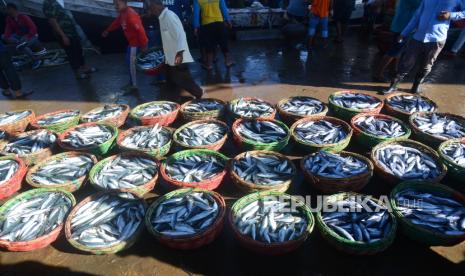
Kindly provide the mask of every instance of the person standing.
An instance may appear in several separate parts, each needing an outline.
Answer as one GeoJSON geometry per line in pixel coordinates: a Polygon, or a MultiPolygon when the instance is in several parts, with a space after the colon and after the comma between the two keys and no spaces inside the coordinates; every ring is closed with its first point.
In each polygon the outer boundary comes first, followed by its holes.
{"type": "Polygon", "coordinates": [[[309,29],[308,33],[309,37],[308,42],[308,52],[311,53],[314,43],[314,38],[316,34],[317,27],[320,26],[321,30],[321,36],[324,41],[325,48],[327,45],[327,41],[329,33],[328,28],[329,13],[331,9],[332,4],[332,0],[313,0],[310,7],[309,7],[311,15],[309,23],[309,29]]]}
{"type": "Polygon", "coordinates": [[[193,62],[193,59],[190,53],[185,32],[182,24],[178,16],[163,5],[162,0],[149,0],[149,8],[158,16],[160,25],[163,48],[165,56],[167,83],[169,86],[173,87],[177,96],[180,89],[184,89],[198,99],[202,97],[204,93],[203,89],[197,85],[193,79],[187,64],[193,62]]]}
{"type": "Polygon", "coordinates": [[[450,58],[456,57],[459,52],[462,48],[465,43],[465,28],[462,28],[462,29],[457,39],[449,51],[445,53],[447,57],[452,57],[450,58]]]}
{"type": "Polygon", "coordinates": [[[353,11],[355,8],[355,0],[334,0],[333,7],[333,18],[336,24],[336,29],[337,35],[334,41],[337,43],[343,43],[344,39],[345,32],[353,11]]]}
{"type": "Polygon", "coordinates": [[[306,0],[289,0],[289,4],[286,11],[288,19],[299,23],[303,23],[306,19],[308,12],[308,1],[306,0]]]}
{"type": "Polygon", "coordinates": [[[9,97],[16,99],[21,99],[25,98],[33,93],[33,91],[22,92],[21,81],[16,70],[13,65],[11,60],[11,56],[9,54],[2,41],[0,41],[0,87],[4,96],[9,97]]]}
{"type": "Polygon", "coordinates": [[[432,67],[445,44],[450,24],[450,22],[465,18],[465,0],[423,0],[408,24],[401,33],[398,39],[399,43],[403,42],[413,31],[415,31],[412,38],[408,43],[406,47],[405,52],[400,62],[397,74],[393,79],[388,90],[384,91],[385,95],[396,91],[399,84],[418,62],[421,68],[415,77],[413,85],[410,92],[420,94],[422,91],[421,86],[427,76],[431,71],[432,67]]]}

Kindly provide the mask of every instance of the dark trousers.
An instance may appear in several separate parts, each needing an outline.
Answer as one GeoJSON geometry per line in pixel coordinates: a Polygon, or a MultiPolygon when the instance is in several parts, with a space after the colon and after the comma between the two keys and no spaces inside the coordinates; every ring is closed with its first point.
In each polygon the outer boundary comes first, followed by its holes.
{"type": "Polygon", "coordinates": [[[8,52],[4,51],[0,51],[0,87],[5,90],[6,90],[10,88],[12,89],[10,90],[17,91],[21,89],[21,82],[18,74],[12,63],[11,58],[8,52]]]}
{"type": "Polygon", "coordinates": [[[200,29],[200,43],[203,44],[201,48],[205,48],[208,53],[214,53],[218,44],[224,54],[229,52],[228,43],[228,36],[227,32],[226,27],[223,22],[214,22],[206,25],[202,25],[200,29]]]}
{"type": "Polygon", "coordinates": [[[166,65],[166,72],[167,84],[171,90],[174,90],[175,97],[180,94],[181,90],[185,90],[191,94],[196,97],[200,97],[203,92],[202,88],[197,85],[193,79],[187,64],[182,64],[178,66],[172,66],[166,65]]]}
{"type": "Polygon", "coordinates": [[[66,54],[71,67],[75,71],[79,69],[80,67],[85,65],[85,59],[84,61],[83,51],[80,39],[78,38],[71,38],[70,36],[70,45],[67,46],[66,47],[60,39],[60,43],[66,54]]]}
{"type": "Polygon", "coordinates": [[[431,42],[425,43],[418,41],[414,39],[411,39],[406,46],[403,56],[402,55],[398,69],[398,75],[407,75],[414,67],[418,62],[420,65],[420,70],[417,74],[417,78],[424,78],[430,73],[433,66],[438,56],[444,47],[446,41],[438,42],[431,42]]]}

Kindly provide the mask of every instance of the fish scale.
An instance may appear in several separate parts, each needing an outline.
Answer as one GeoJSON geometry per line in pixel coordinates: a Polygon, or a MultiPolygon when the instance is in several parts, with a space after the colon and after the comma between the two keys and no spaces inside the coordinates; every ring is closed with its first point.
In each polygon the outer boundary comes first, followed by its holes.
{"type": "Polygon", "coordinates": [[[448,116],[434,113],[426,113],[424,114],[419,114],[415,116],[413,121],[414,125],[424,132],[437,137],[445,139],[461,138],[465,138],[465,123],[457,121],[452,118],[448,116]]]}
{"type": "Polygon", "coordinates": [[[294,133],[299,139],[303,141],[321,145],[324,144],[332,144],[337,143],[346,138],[348,134],[343,128],[342,126],[334,124],[329,121],[324,120],[315,121],[303,122],[299,124],[295,127],[294,133]]]}
{"type": "Polygon", "coordinates": [[[96,146],[104,143],[109,140],[112,136],[112,131],[109,127],[102,125],[93,125],[87,126],[78,127],[67,133],[64,139],[62,139],[62,143],[66,144],[74,148],[83,148],[87,147],[96,146]]]}
{"type": "Polygon", "coordinates": [[[39,126],[46,126],[54,124],[61,123],[65,122],[74,118],[80,114],[80,110],[75,110],[71,111],[68,111],[46,116],[36,121],[39,126]]]}
{"type": "Polygon", "coordinates": [[[213,178],[224,170],[225,166],[224,162],[220,159],[214,156],[206,155],[193,155],[195,156],[184,157],[176,159],[175,162],[167,163],[165,168],[167,175],[171,178],[179,181],[188,182],[199,182],[213,178]]]}
{"type": "Polygon", "coordinates": [[[433,104],[426,100],[422,97],[417,95],[400,95],[391,97],[387,100],[387,104],[396,109],[407,113],[412,114],[416,112],[432,112],[436,110],[436,108],[433,104]]]}
{"type": "Polygon", "coordinates": [[[366,109],[375,109],[381,105],[381,101],[375,97],[363,94],[353,93],[342,93],[335,95],[332,99],[335,104],[342,107],[353,109],[357,109],[361,110],[366,109]]]}
{"type": "Polygon", "coordinates": [[[315,114],[320,113],[325,109],[325,105],[320,101],[316,99],[309,97],[292,97],[287,101],[280,106],[281,109],[289,113],[297,115],[306,116],[315,114]]]}
{"type": "Polygon", "coordinates": [[[242,121],[238,126],[236,130],[242,137],[259,142],[264,143],[268,143],[277,142],[283,139],[288,135],[287,130],[275,123],[270,121],[242,121]]]}
{"type": "Polygon", "coordinates": [[[52,146],[56,141],[56,135],[52,133],[48,132],[44,130],[42,130],[32,133],[34,134],[20,135],[15,137],[4,147],[3,151],[8,153],[12,153],[20,155],[24,155],[33,153],[52,146]]]}
{"type": "Polygon", "coordinates": [[[399,123],[393,120],[383,118],[379,118],[374,116],[364,116],[358,118],[354,123],[364,132],[383,138],[396,138],[405,135],[406,131],[403,126],[399,123]]]}
{"type": "Polygon", "coordinates": [[[368,171],[368,165],[363,161],[351,156],[343,156],[340,154],[330,153],[321,151],[316,154],[312,155],[305,159],[304,163],[305,169],[315,174],[323,177],[334,178],[345,178],[353,176],[359,175],[368,171]]]}
{"type": "Polygon", "coordinates": [[[0,185],[1,185],[9,181],[15,174],[18,171],[19,167],[19,163],[15,160],[11,159],[7,159],[5,160],[0,160],[0,185]]]}
{"type": "Polygon", "coordinates": [[[220,101],[213,99],[200,99],[191,102],[188,104],[184,106],[183,110],[187,112],[205,112],[217,110],[221,110],[224,106],[220,101]]]}
{"type": "Polygon", "coordinates": [[[121,144],[127,148],[136,149],[156,149],[160,148],[168,143],[171,139],[171,133],[166,129],[157,124],[153,126],[147,127],[143,127],[135,129],[122,140],[121,144]]]}
{"type": "Polygon", "coordinates": [[[89,173],[90,170],[94,164],[93,160],[89,156],[85,155],[79,155],[77,156],[68,157],[52,160],[42,165],[33,173],[31,174],[31,178],[37,183],[44,185],[57,185],[73,181],[89,173]]]}
{"type": "Polygon", "coordinates": [[[162,50],[153,50],[137,58],[137,63],[139,67],[145,70],[151,69],[157,67],[165,62],[165,58],[164,54],[162,50]]]}
{"type": "Polygon", "coordinates": [[[185,145],[194,146],[201,146],[210,145],[215,143],[221,140],[227,133],[227,129],[223,125],[216,123],[198,122],[200,123],[192,123],[188,125],[181,127],[180,130],[176,134],[176,139],[185,145]]]}
{"type": "Polygon", "coordinates": [[[242,98],[235,102],[230,104],[230,110],[235,114],[245,118],[257,118],[267,116],[269,116],[273,114],[275,110],[272,105],[262,100],[258,99],[246,99],[242,98]]]}
{"type": "Polygon", "coordinates": [[[465,144],[458,142],[452,142],[454,143],[450,143],[445,147],[441,149],[442,153],[444,154],[452,160],[456,164],[460,166],[465,166],[465,144]]]}
{"type": "Polygon", "coordinates": [[[163,102],[165,103],[152,103],[144,106],[138,109],[134,112],[135,115],[139,117],[149,117],[156,116],[165,115],[172,112],[176,110],[176,106],[177,107],[175,103],[169,103],[163,102]]]}
{"type": "Polygon", "coordinates": [[[2,125],[9,124],[14,122],[25,118],[31,114],[31,111],[27,110],[24,111],[8,112],[1,114],[0,115],[0,125],[2,125]]]}
{"type": "Polygon", "coordinates": [[[81,119],[86,122],[97,122],[102,121],[109,118],[113,118],[118,116],[123,113],[124,109],[125,108],[121,105],[104,105],[104,106],[94,110],[84,115],[83,115],[81,119]]]}

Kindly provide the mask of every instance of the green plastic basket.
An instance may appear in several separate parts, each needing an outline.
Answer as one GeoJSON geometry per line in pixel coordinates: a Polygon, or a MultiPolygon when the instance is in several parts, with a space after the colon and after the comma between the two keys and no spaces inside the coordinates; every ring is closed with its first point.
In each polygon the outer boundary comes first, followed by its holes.
{"type": "Polygon", "coordinates": [[[329,103],[329,107],[332,113],[335,117],[339,118],[348,122],[356,115],[363,113],[377,114],[380,113],[384,105],[384,102],[372,95],[367,94],[358,92],[348,91],[339,91],[330,95],[329,100],[328,98],[329,103]],[[334,101],[335,97],[340,94],[349,94],[347,93],[354,94],[361,94],[378,99],[380,103],[379,106],[373,109],[357,109],[347,108],[337,105],[334,101]]]}
{"type": "Polygon", "coordinates": [[[113,147],[115,143],[114,143],[118,135],[118,129],[114,126],[105,124],[97,123],[85,123],[73,127],[67,130],[59,135],[58,143],[63,150],[73,151],[77,151],[88,152],[93,154],[97,156],[102,156],[109,152],[113,147]],[[77,128],[89,126],[93,126],[95,125],[101,125],[106,127],[111,130],[112,136],[105,142],[99,145],[95,146],[80,148],[75,148],[68,145],[61,141],[66,137],[69,132],[77,128]]]}
{"type": "MultiPolygon", "coordinates": [[[[135,151],[144,153],[159,159],[163,158],[164,156],[168,154],[171,148],[172,144],[172,139],[170,138],[168,142],[159,148],[152,149],[132,148],[124,146],[122,143],[125,138],[137,130],[147,128],[151,128],[154,126],[141,126],[139,127],[134,127],[120,133],[117,138],[116,143],[118,147],[122,152],[126,152],[135,151]]],[[[172,136],[172,132],[169,128],[163,127],[163,131],[166,131],[170,133],[170,137],[172,136]]]]}
{"type": "Polygon", "coordinates": [[[438,153],[440,155],[441,159],[448,169],[448,176],[450,176],[454,182],[457,182],[457,186],[464,185],[465,183],[465,166],[461,166],[454,162],[451,158],[447,156],[443,153],[443,149],[449,145],[455,143],[460,143],[465,144],[465,139],[455,139],[444,142],[439,146],[438,153]]]}
{"type": "Polygon", "coordinates": [[[64,109],[66,110],[61,110],[41,115],[36,117],[30,124],[33,129],[46,129],[52,131],[56,133],[61,133],[68,129],[69,128],[78,124],[80,119],[80,112],[76,115],[63,122],[52,124],[42,126],[37,123],[39,120],[47,117],[66,112],[71,112],[76,110],[68,109],[64,109]]]}
{"type": "Polygon", "coordinates": [[[234,141],[238,147],[245,151],[260,150],[271,151],[275,151],[279,152],[288,145],[290,137],[290,131],[286,124],[280,121],[271,119],[265,119],[261,118],[259,119],[239,119],[235,121],[232,127],[233,137],[234,141]],[[265,143],[257,142],[253,140],[242,137],[237,130],[239,125],[245,121],[267,121],[272,122],[278,125],[285,130],[287,134],[284,138],[279,141],[274,142],[270,143],[265,143]]]}

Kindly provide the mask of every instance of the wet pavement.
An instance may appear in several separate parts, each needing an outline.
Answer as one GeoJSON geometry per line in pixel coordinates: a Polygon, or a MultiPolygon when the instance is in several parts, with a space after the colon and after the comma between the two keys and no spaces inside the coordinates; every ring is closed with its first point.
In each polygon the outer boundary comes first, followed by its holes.
{"type": "MultiPolygon", "coordinates": [[[[452,247],[426,247],[411,241],[399,233],[392,247],[380,255],[360,257],[346,255],[337,251],[322,239],[316,228],[307,241],[299,250],[284,256],[274,257],[260,256],[242,249],[233,238],[226,221],[224,230],[216,241],[202,249],[191,251],[172,250],[160,245],[148,233],[144,233],[132,248],[114,255],[104,256],[87,255],[75,250],[62,238],[45,249],[24,253],[0,252],[0,275],[19,275],[43,273],[47,275],[65,275],[69,274],[94,275],[184,275],[198,274],[219,275],[267,274],[310,275],[331,274],[363,275],[462,274],[465,270],[465,243],[452,247]]],[[[192,66],[194,77],[206,88],[207,96],[227,100],[242,96],[257,96],[273,103],[285,97],[296,95],[306,95],[318,98],[326,102],[329,94],[338,90],[353,90],[374,93],[384,88],[387,84],[372,83],[371,76],[375,63],[379,58],[377,48],[362,37],[352,36],[342,45],[331,45],[327,50],[318,46],[309,58],[306,52],[284,47],[283,41],[235,42],[232,48],[237,65],[229,71],[225,70],[220,57],[215,71],[210,74],[201,70],[197,64],[192,66]]],[[[143,102],[164,98],[171,92],[151,84],[153,78],[139,74],[140,93],[126,96],[119,88],[127,83],[127,70],[122,53],[88,57],[89,64],[98,67],[99,71],[88,81],[75,81],[68,66],[45,69],[34,72],[26,71],[22,73],[24,88],[37,91],[28,101],[12,101],[0,97],[0,110],[4,111],[17,109],[32,108],[39,114],[63,108],[79,108],[83,113],[102,103],[127,103],[133,107],[143,102]]],[[[438,103],[441,111],[465,115],[465,58],[454,60],[438,60],[426,86],[426,95],[438,103]]],[[[362,192],[375,195],[388,194],[389,188],[375,177],[362,192]]],[[[288,193],[306,195],[316,195],[300,177],[288,193]]],[[[227,182],[219,190],[230,206],[240,194],[227,182]]],[[[92,192],[92,188],[88,187],[76,194],[79,199],[92,192]]],[[[233,155],[235,147],[227,145],[226,151],[233,155]]],[[[408,81],[400,87],[407,89],[412,85],[408,81]]],[[[290,155],[301,156],[298,151],[289,151],[290,155]]],[[[158,186],[154,192],[158,195],[161,191],[158,186]]],[[[151,201],[155,195],[149,195],[151,201]]]]}

